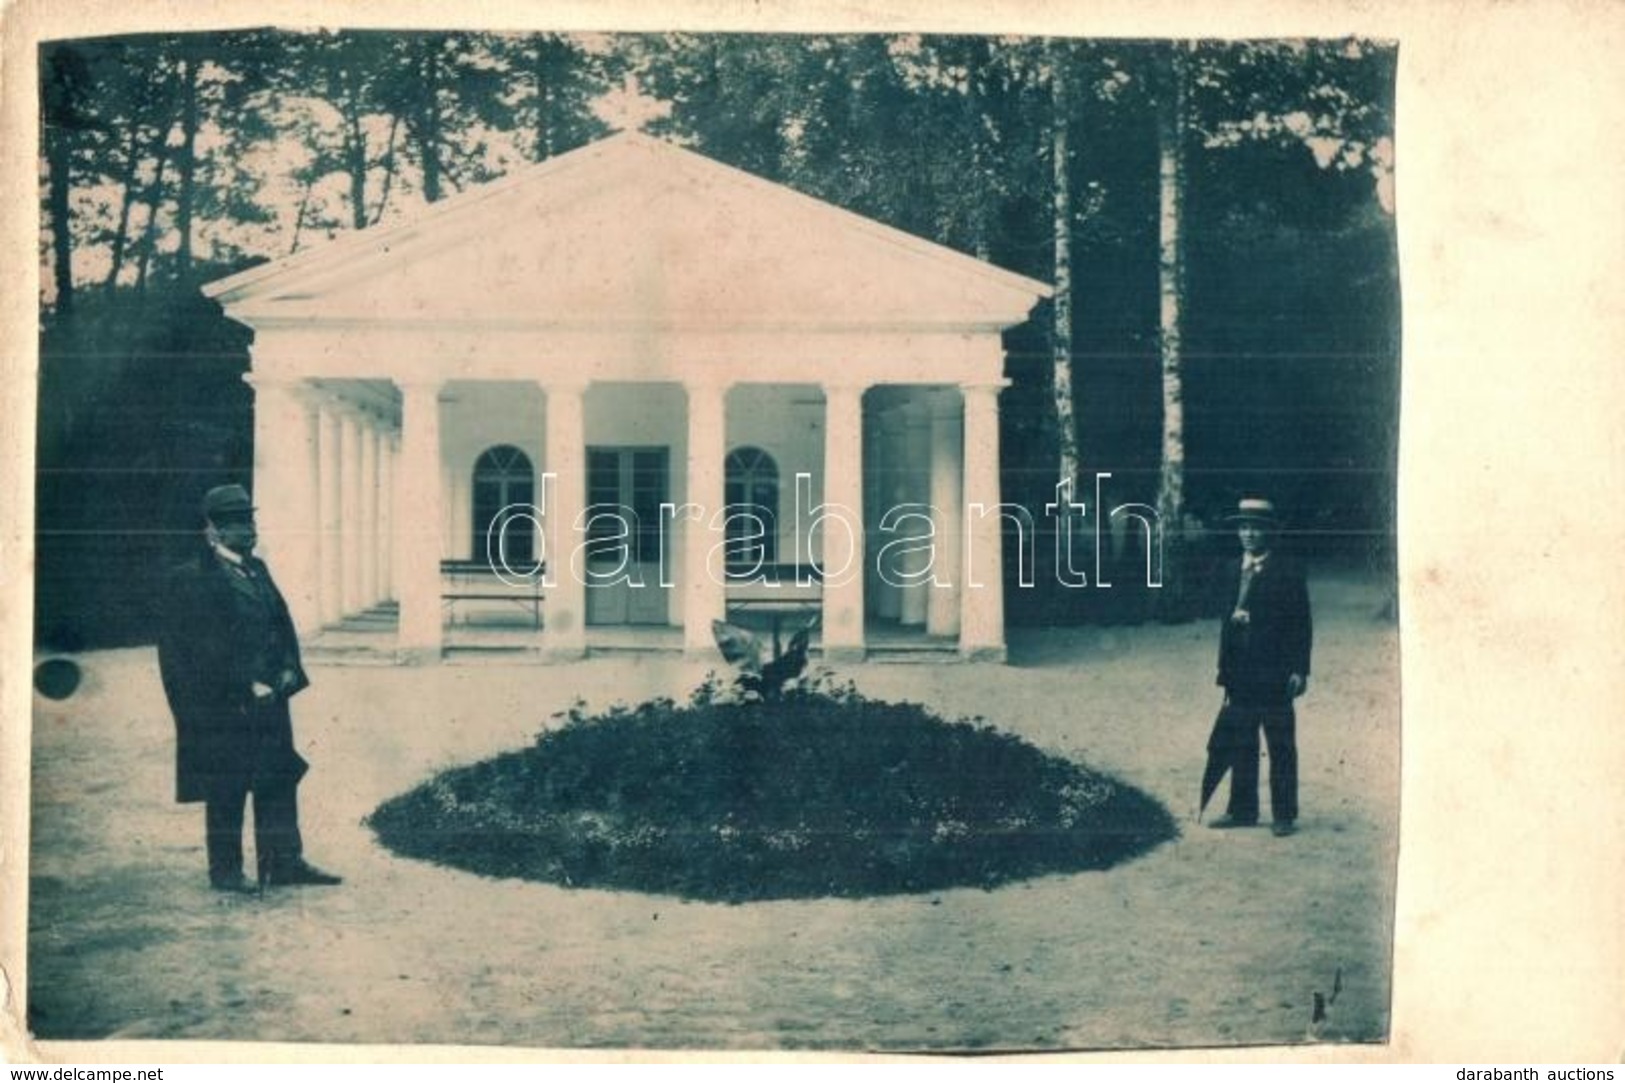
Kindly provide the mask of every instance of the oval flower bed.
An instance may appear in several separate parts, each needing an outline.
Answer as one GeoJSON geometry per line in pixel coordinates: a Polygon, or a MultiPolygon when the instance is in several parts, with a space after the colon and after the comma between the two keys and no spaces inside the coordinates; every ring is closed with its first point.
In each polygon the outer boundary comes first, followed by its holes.
{"type": "Polygon", "coordinates": [[[1140,791],[980,723],[943,721],[916,704],[869,701],[849,689],[804,689],[770,702],[733,700],[708,683],[686,704],[659,700],[590,717],[578,707],[531,747],[443,773],[380,806],[368,820],[384,845],[401,854],[486,875],[726,901],[917,892],[953,886],[990,886],[1042,874],[1106,868],[1176,836],[1173,820],[1163,807],[1140,791]]]}

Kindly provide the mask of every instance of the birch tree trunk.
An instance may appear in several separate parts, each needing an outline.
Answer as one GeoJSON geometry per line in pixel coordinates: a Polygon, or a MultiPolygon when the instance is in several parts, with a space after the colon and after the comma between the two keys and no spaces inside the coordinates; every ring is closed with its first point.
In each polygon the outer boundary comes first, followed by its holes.
{"type": "Polygon", "coordinates": [[[1070,74],[1067,70],[1070,54],[1060,45],[1051,43],[1048,56],[1051,73],[1051,138],[1054,246],[1053,355],[1053,393],[1057,425],[1058,465],[1057,481],[1076,486],[1080,468],[1073,391],[1072,354],[1073,342],[1071,260],[1071,225],[1072,211],[1068,141],[1071,106],[1070,74]]]}
{"type": "Polygon", "coordinates": [[[1182,326],[1185,292],[1182,222],[1185,182],[1182,148],[1186,123],[1188,46],[1180,41],[1171,46],[1158,99],[1157,126],[1159,157],[1159,347],[1162,393],[1162,429],[1157,508],[1162,527],[1162,586],[1156,597],[1156,613],[1162,620],[1178,620],[1188,616],[1184,567],[1184,495],[1185,451],[1183,421],[1183,371],[1182,326]]]}

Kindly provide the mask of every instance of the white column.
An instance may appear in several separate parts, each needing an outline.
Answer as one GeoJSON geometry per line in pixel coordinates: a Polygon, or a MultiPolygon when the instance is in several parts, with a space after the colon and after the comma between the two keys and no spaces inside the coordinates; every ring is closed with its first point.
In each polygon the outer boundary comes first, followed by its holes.
{"type": "Polygon", "coordinates": [[[393,527],[397,442],[394,432],[386,430],[381,433],[379,458],[380,476],[378,489],[380,504],[379,528],[379,592],[382,600],[393,601],[396,597],[393,569],[394,528],[393,527]]]}
{"type": "Polygon", "coordinates": [[[297,630],[304,634],[320,627],[320,559],[318,546],[319,505],[317,483],[318,446],[314,407],[300,383],[249,376],[255,394],[254,413],[255,438],[253,499],[258,510],[259,549],[287,602],[297,630]]]}
{"type": "Polygon", "coordinates": [[[407,661],[439,661],[443,638],[441,588],[442,481],[440,427],[439,382],[402,383],[402,427],[401,454],[397,469],[394,526],[400,608],[398,654],[407,661]]]}
{"type": "Polygon", "coordinates": [[[957,389],[940,390],[933,396],[930,435],[931,444],[930,491],[936,542],[934,579],[943,585],[929,588],[927,633],[934,636],[957,637],[960,633],[961,588],[963,581],[961,533],[965,518],[962,489],[961,401],[957,389]]]}
{"type": "Polygon", "coordinates": [[[965,546],[966,583],[962,594],[960,651],[967,660],[1003,661],[1005,657],[1002,563],[1001,521],[996,509],[1001,500],[998,395],[1005,383],[964,385],[964,496],[967,507],[965,546]]]}
{"type": "Polygon", "coordinates": [[[321,395],[307,383],[301,385],[297,390],[303,414],[303,430],[305,446],[305,493],[301,499],[305,517],[304,527],[310,532],[304,551],[309,566],[306,573],[310,585],[308,610],[303,614],[293,613],[297,630],[315,632],[322,628],[325,603],[325,537],[321,527],[321,434],[322,430],[321,395]]]}
{"type": "Polygon", "coordinates": [[[579,537],[574,527],[586,504],[584,385],[550,384],[545,386],[545,462],[541,482],[546,486],[537,499],[542,511],[546,567],[542,644],[544,658],[555,662],[582,658],[586,651],[585,621],[586,611],[585,567],[573,565],[579,537]]]}
{"type": "Polygon", "coordinates": [[[360,419],[360,442],[361,458],[360,471],[359,592],[363,608],[370,608],[376,605],[380,597],[377,587],[378,557],[378,439],[375,419],[368,414],[360,419]]]}
{"type": "Polygon", "coordinates": [[[342,421],[337,406],[329,400],[322,403],[319,413],[319,527],[321,535],[321,620],[323,624],[336,624],[343,616],[343,546],[341,499],[342,457],[341,435],[342,421]]]}
{"type": "MultiPolygon", "coordinates": [[[[903,482],[898,486],[899,501],[913,504],[929,502],[926,473],[929,450],[929,420],[924,402],[910,401],[901,410],[902,429],[900,468],[903,482]]],[[[929,583],[924,577],[911,578],[925,572],[928,554],[922,548],[909,552],[904,569],[911,577],[901,589],[899,622],[905,626],[920,627],[928,622],[929,583]]],[[[925,534],[924,522],[910,518],[901,537],[923,538],[925,534]]]]}
{"type": "Polygon", "coordinates": [[[861,661],[865,653],[864,618],[863,449],[862,385],[825,385],[824,518],[821,529],[823,565],[825,570],[821,628],[824,658],[832,662],[861,661]]]}
{"type": "MultiPolygon", "coordinates": [[[[442,505],[445,512],[442,524],[441,539],[441,551],[448,558],[458,558],[469,543],[468,531],[455,529],[464,519],[463,507],[469,503],[468,495],[463,488],[462,481],[447,463],[442,463],[441,483],[442,505]]],[[[477,560],[483,554],[473,554],[477,560]]]]}
{"type": "MultiPolygon", "coordinates": [[[[895,507],[908,501],[905,457],[906,426],[903,409],[900,405],[877,416],[865,435],[865,462],[871,484],[865,485],[866,509],[895,507]]],[[[880,620],[897,621],[901,618],[903,589],[898,573],[908,570],[893,559],[882,577],[879,569],[866,562],[876,554],[870,551],[866,556],[865,576],[868,593],[866,603],[880,620]]],[[[866,527],[873,529],[878,526],[878,517],[871,519],[866,516],[866,527]]],[[[898,535],[877,535],[889,541],[898,535]]]]}
{"type": "Polygon", "coordinates": [[[726,609],[724,560],[710,558],[723,533],[711,531],[711,521],[725,505],[726,408],[727,387],[691,382],[686,386],[688,424],[687,435],[686,502],[697,507],[700,513],[685,522],[683,551],[684,641],[685,653],[694,658],[713,658],[716,648],[711,622],[725,618],[726,609]]]}
{"type": "Polygon", "coordinates": [[[365,605],[361,589],[361,477],[362,459],[360,419],[352,407],[346,406],[341,417],[340,535],[342,539],[342,577],[341,596],[343,613],[347,615],[359,612],[365,605]]]}

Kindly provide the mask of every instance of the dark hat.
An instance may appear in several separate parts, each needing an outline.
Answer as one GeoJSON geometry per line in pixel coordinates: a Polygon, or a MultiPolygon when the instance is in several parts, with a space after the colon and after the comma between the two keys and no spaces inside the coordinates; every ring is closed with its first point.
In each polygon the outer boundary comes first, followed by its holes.
{"type": "Polygon", "coordinates": [[[1235,512],[1226,517],[1226,521],[1234,523],[1251,522],[1275,526],[1278,522],[1275,507],[1270,500],[1258,497],[1244,497],[1239,501],[1235,512]]]}
{"type": "Polygon", "coordinates": [[[255,510],[248,492],[243,486],[235,484],[214,487],[205,494],[202,507],[205,516],[212,520],[227,514],[250,514],[255,510]]]}

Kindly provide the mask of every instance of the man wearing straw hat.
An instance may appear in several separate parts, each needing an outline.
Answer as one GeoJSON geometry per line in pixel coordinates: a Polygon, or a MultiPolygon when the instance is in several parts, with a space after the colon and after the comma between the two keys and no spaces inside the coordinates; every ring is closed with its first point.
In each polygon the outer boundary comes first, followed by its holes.
{"type": "Polygon", "coordinates": [[[296,635],[286,605],[263,562],[251,555],[257,539],[251,498],[241,485],[211,488],[204,498],[204,545],[192,561],[176,569],[167,582],[158,651],[163,685],[177,728],[177,801],[205,803],[205,836],[211,888],[226,893],[254,893],[268,886],[335,885],[341,880],[304,862],[298,821],[297,786],[309,766],[295,749],[288,700],[310,684],[301,665],[296,635]],[[244,876],[242,841],[245,803],[252,792],[258,884],[244,876]]]}
{"type": "Polygon", "coordinates": [[[1269,778],[1273,833],[1278,837],[1293,834],[1298,813],[1298,787],[1294,700],[1306,691],[1310,672],[1312,624],[1304,575],[1289,559],[1272,551],[1271,541],[1278,524],[1273,504],[1264,498],[1243,498],[1231,519],[1236,525],[1243,553],[1224,581],[1229,609],[1222,619],[1217,683],[1225,689],[1225,699],[1209,741],[1202,799],[1204,805],[1228,768],[1232,777],[1227,813],[1209,826],[1216,828],[1254,827],[1259,819],[1258,777],[1259,733],[1262,729],[1270,763],[1269,778]]]}

